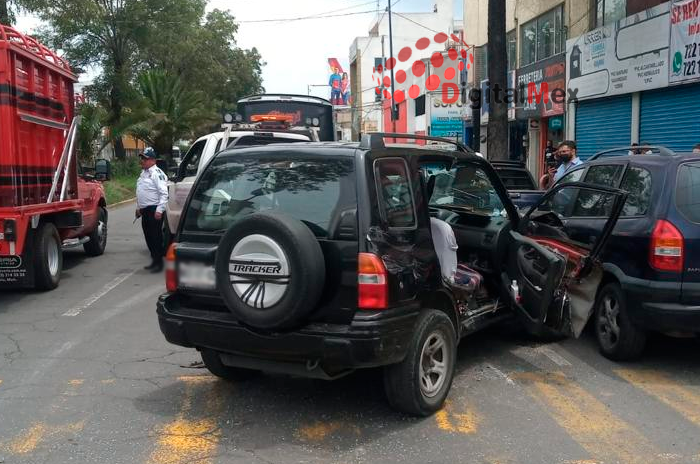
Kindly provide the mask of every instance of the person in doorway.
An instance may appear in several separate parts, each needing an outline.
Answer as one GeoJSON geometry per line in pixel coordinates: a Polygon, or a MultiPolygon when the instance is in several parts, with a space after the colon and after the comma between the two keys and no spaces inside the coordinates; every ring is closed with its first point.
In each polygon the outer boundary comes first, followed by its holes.
{"type": "Polygon", "coordinates": [[[566,172],[576,166],[577,166],[583,163],[576,155],[577,147],[575,141],[567,140],[560,144],[557,151],[557,158],[561,161],[561,165],[557,169],[554,175],[554,184],[567,173],[566,172]]]}
{"type": "Polygon", "coordinates": [[[136,193],[137,203],[136,218],[141,218],[144,236],[153,262],[144,268],[154,273],[162,272],[164,255],[163,242],[163,216],[168,200],[167,177],[163,171],[156,166],[156,154],[153,148],[148,147],[139,155],[142,169],[141,174],[137,181],[136,193]]]}
{"type": "Polygon", "coordinates": [[[700,142],[693,147],[693,149],[692,153],[698,155],[700,155],[700,142]]]}

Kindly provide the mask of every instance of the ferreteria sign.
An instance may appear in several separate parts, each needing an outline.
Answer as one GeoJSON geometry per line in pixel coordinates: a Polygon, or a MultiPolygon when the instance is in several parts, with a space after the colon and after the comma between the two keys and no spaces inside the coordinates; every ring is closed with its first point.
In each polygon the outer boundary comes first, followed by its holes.
{"type": "Polygon", "coordinates": [[[598,98],[666,87],[669,81],[669,52],[670,32],[669,3],[665,3],[640,13],[623,19],[612,25],[596,29],[576,38],[568,40],[566,56],[567,88],[576,90],[578,99],[598,98]]]}
{"type": "Polygon", "coordinates": [[[530,97],[518,103],[516,113],[518,119],[546,117],[564,114],[564,98],[556,97],[566,95],[566,81],[565,54],[563,53],[521,68],[517,69],[517,86],[521,89],[528,89],[528,93],[543,95],[539,99],[530,97]]]}
{"type": "Polygon", "coordinates": [[[670,57],[671,63],[670,68],[669,83],[673,84],[686,82],[700,79],[700,0],[686,0],[673,3],[671,7],[671,22],[670,57]]]}

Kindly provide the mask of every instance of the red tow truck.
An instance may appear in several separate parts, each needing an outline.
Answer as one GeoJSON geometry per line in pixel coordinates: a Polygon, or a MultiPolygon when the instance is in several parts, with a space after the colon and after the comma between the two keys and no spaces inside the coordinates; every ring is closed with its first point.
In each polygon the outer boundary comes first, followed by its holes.
{"type": "Polygon", "coordinates": [[[7,26],[0,25],[0,288],[33,287],[47,291],[58,286],[63,265],[63,249],[82,245],[87,255],[96,256],[104,253],[107,237],[107,210],[103,187],[94,174],[81,174],[75,149],[78,118],[74,118],[74,84],[77,80],[67,62],[35,40],[7,26]]]}

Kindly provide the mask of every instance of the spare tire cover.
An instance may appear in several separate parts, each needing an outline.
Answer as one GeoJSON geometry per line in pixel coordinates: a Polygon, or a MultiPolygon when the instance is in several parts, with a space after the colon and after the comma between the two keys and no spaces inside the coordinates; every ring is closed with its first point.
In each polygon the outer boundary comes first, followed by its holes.
{"type": "Polygon", "coordinates": [[[216,260],[216,278],[219,291],[228,309],[244,324],[261,329],[283,329],[299,325],[308,314],[314,309],[322,294],[325,280],[325,265],[323,253],[317,239],[308,227],[300,221],[280,213],[254,213],[234,223],[223,236],[218,246],[216,260]]]}

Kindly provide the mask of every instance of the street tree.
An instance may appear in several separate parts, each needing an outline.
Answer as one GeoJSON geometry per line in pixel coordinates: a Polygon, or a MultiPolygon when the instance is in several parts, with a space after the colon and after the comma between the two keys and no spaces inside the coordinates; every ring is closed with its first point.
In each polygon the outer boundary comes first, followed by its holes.
{"type": "Polygon", "coordinates": [[[506,100],[507,82],[507,53],[505,36],[506,20],[506,0],[488,0],[488,43],[487,47],[488,61],[488,72],[490,89],[489,102],[489,115],[487,141],[487,155],[489,159],[502,160],[509,160],[508,145],[508,104],[506,100]]]}
{"type": "Polygon", "coordinates": [[[40,8],[43,2],[34,0],[0,0],[0,23],[2,24],[9,25],[14,24],[16,17],[16,13],[19,11],[33,12],[38,8],[40,8]]]}
{"type": "Polygon", "coordinates": [[[192,136],[200,125],[207,125],[217,119],[206,104],[203,93],[187,88],[180,77],[170,72],[158,69],[145,71],[138,79],[138,87],[143,99],[147,112],[143,121],[133,125],[129,130],[130,134],[142,140],[155,149],[158,154],[171,156],[174,142],[179,139],[192,136]]]}
{"type": "Polygon", "coordinates": [[[185,86],[202,92],[207,104],[218,110],[235,110],[237,100],[245,96],[263,92],[261,72],[264,64],[256,48],[245,50],[237,47],[235,39],[238,27],[233,16],[228,12],[215,9],[207,14],[203,24],[195,23],[168,28],[153,32],[158,35],[145,43],[141,51],[143,57],[142,61],[146,67],[163,69],[181,78],[185,86]]]}
{"type": "Polygon", "coordinates": [[[205,18],[206,0],[46,0],[30,0],[42,4],[37,14],[49,25],[41,31],[41,38],[53,48],[62,50],[69,61],[78,72],[93,67],[101,72],[91,93],[108,111],[107,122],[117,158],[125,155],[121,135],[129,129],[126,123],[132,121],[141,122],[139,95],[135,78],[140,71],[161,67],[182,77],[185,86],[202,90],[210,106],[230,98],[227,93],[242,87],[241,93],[260,88],[260,58],[255,50],[242,51],[234,47],[233,32],[222,29],[232,25],[233,18],[226,13],[212,12],[205,18]],[[225,69],[229,74],[227,79],[220,82],[220,88],[216,88],[216,79],[225,75],[225,69]],[[169,60],[168,66],[161,66],[160,60],[169,60]],[[224,39],[213,37],[215,33],[223,34],[224,39]],[[213,32],[206,29],[211,26],[218,27],[213,32]],[[244,60],[258,60],[248,65],[244,60]]]}

